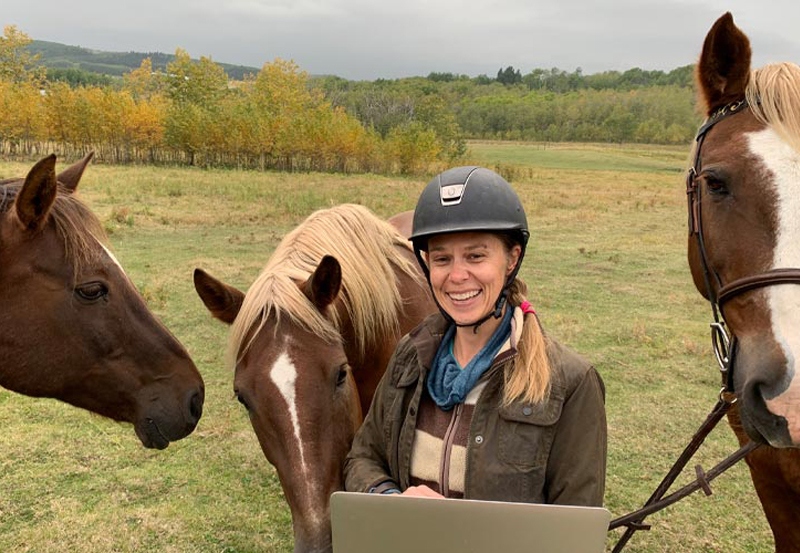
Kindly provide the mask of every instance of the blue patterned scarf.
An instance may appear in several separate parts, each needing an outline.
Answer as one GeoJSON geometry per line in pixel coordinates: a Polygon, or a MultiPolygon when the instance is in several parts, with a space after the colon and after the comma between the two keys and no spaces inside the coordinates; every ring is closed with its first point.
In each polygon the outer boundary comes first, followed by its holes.
{"type": "Polygon", "coordinates": [[[428,392],[437,405],[444,410],[449,410],[459,403],[463,403],[466,397],[486,370],[491,366],[492,362],[505,341],[509,338],[514,309],[509,305],[500,324],[485,346],[476,354],[466,367],[462,368],[458,363],[453,354],[453,345],[456,327],[451,325],[440,344],[433,362],[427,381],[428,392]]]}

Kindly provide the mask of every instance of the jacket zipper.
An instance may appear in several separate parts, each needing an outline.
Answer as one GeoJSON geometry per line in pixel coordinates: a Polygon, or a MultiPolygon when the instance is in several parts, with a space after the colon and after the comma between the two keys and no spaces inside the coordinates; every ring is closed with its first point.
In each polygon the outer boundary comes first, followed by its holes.
{"type": "Polygon", "coordinates": [[[442,464],[440,470],[440,490],[443,496],[448,497],[449,493],[449,474],[452,446],[455,438],[456,430],[463,408],[463,403],[458,403],[455,408],[449,425],[444,437],[443,443],[442,464]]]}
{"type": "MultiPolygon", "coordinates": [[[[440,470],[440,492],[444,497],[448,497],[449,493],[449,474],[452,446],[455,439],[455,434],[463,409],[463,403],[458,403],[455,408],[443,440],[442,458],[440,470]]],[[[517,351],[507,351],[497,356],[493,361],[491,365],[482,378],[486,377],[489,373],[511,358],[516,357],[517,351]]],[[[465,476],[465,488],[464,493],[466,497],[466,473],[465,476]]],[[[469,461],[467,458],[467,473],[469,469],[469,461]]]]}

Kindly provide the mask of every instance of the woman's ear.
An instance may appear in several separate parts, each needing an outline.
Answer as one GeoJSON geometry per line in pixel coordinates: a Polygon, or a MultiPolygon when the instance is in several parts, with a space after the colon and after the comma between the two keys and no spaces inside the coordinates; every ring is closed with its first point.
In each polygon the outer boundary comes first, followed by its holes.
{"type": "Polygon", "coordinates": [[[515,244],[510,250],[508,254],[508,261],[507,276],[511,274],[514,269],[519,261],[521,253],[521,245],[515,244]]]}

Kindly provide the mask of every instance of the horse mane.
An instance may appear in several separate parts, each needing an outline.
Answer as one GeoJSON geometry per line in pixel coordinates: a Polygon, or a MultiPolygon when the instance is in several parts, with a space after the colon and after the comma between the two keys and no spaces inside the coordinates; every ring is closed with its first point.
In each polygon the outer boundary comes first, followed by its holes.
{"type": "Polygon", "coordinates": [[[745,94],[751,109],[755,117],[775,130],[778,135],[792,146],[796,151],[800,152],[800,67],[793,63],[785,62],[767,65],[763,67],[752,71],[745,94]]]}
{"type": "MultiPolygon", "coordinates": [[[[97,259],[102,249],[97,247],[97,241],[101,244],[107,244],[107,236],[100,221],[92,211],[72,192],[64,188],[59,183],[56,197],[49,214],[57,233],[63,240],[64,244],[65,258],[72,263],[76,275],[84,267],[97,259]]],[[[14,204],[14,200],[21,189],[24,181],[20,179],[6,179],[0,181],[0,215],[6,213],[14,204]]]]}
{"type": "Polygon", "coordinates": [[[397,312],[403,307],[394,267],[417,279],[414,265],[400,253],[398,246],[409,249],[408,241],[390,224],[381,220],[365,207],[353,204],[344,204],[332,208],[316,211],[295,229],[285,236],[260,274],[248,290],[238,315],[232,326],[228,348],[228,359],[233,365],[247,350],[270,316],[276,319],[276,332],[282,316],[286,316],[297,325],[329,342],[341,341],[341,322],[334,307],[323,314],[315,307],[298,286],[309,278],[325,255],[333,255],[342,267],[342,282],[338,299],[344,306],[354,327],[358,348],[364,354],[368,345],[398,332],[397,312]]]}

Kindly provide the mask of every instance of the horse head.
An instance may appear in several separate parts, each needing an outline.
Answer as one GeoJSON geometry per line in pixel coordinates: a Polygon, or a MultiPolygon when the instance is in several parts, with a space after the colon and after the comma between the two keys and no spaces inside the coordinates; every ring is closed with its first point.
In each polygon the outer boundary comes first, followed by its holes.
{"type": "Polygon", "coordinates": [[[56,176],[54,154],[36,163],[25,178],[0,181],[0,385],[26,395],[56,398],[115,420],[133,423],[135,431],[144,446],[161,449],[192,432],[201,416],[204,395],[203,380],[183,347],[152,315],[121,266],[103,243],[104,236],[100,222],[73,194],[92,154],[56,176]]]}
{"type": "MultiPolygon", "coordinates": [[[[335,491],[343,489],[342,465],[362,416],[358,392],[342,339],[317,333],[298,323],[288,314],[274,312],[248,330],[243,354],[236,352],[234,387],[236,397],[245,407],[266,458],[276,467],[283,491],[292,511],[296,551],[330,551],[330,528],[329,497],[335,491]]],[[[325,256],[311,277],[295,285],[309,306],[323,317],[328,317],[340,292],[341,268],[335,257],[325,256]]],[[[207,307],[216,318],[229,324],[233,323],[245,298],[241,292],[198,269],[194,276],[196,290],[207,307]]]]}
{"type": "Polygon", "coordinates": [[[717,304],[734,337],[732,379],[744,427],[751,439],[779,447],[800,447],[800,279],[793,274],[800,266],[800,68],[791,63],[777,64],[751,71],[751,50],[747,37],[737,28],[728,12],[717,21],[707,35],[696,71],[701,107],[709,121],[699,133],[687,189],[690,200],[689,262],[696,287],[706,298],[717,304]]]}

